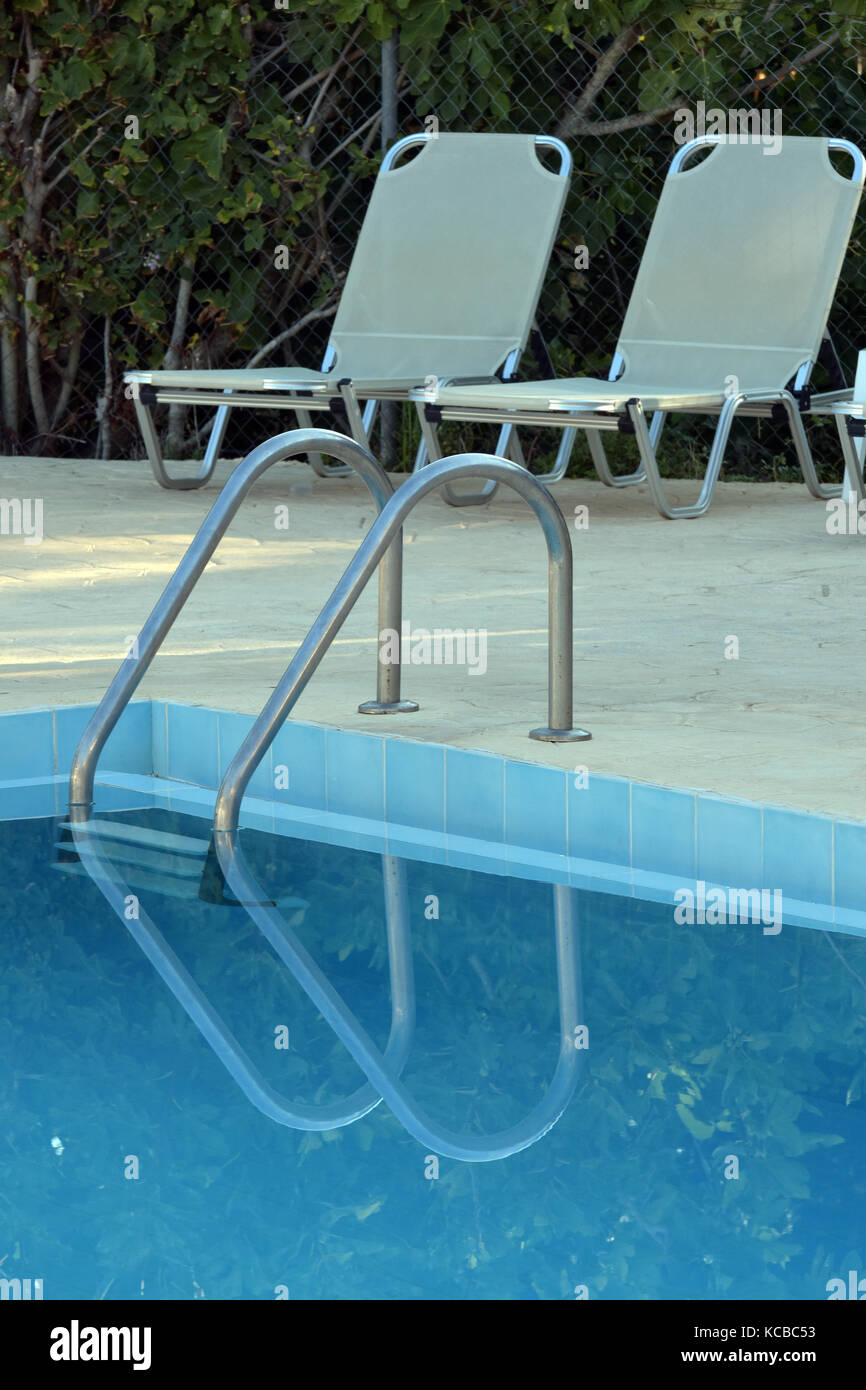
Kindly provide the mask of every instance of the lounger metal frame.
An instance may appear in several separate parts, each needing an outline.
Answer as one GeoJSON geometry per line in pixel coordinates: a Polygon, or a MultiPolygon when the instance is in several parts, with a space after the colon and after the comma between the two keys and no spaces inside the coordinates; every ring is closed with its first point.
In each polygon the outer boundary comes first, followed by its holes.
{"type": "MultiPolygon", "coordinates": [[[[556,403],[556,383],[551,381],[550,406],[538,409],[460,405],[432,403],[418,392],[413,392],[429,457],[441,456],[437,425],[445,420],[554,426],[566,429],[586,429],[594,463],[600,478],[609,486],[624,486],[646,481],[656,510],[667,519],[695,518],[708,511],[719,475],[734,419],[738,416],[772,418],[779,407],[784,411],[807,489],[818,500],[841,495],[841,486],[820,484],[803,424],[809,405],[801,405],[801,394],[806,392],[815,362],[808,360],[801,362],[790,388],[773,392],[748,390],[732,393],[720,404],[705,397],[682,395],[666,408],[634,397],[620,404],[569,408],[566,402],[556,403]],[[660,472],[656,451],[664,420],[669,411],[719,416],[697,503],[675,507],[668,499],[660,472]],[[606,468],[597,434],[609,429],[635,435],[642,466],[630,475],[614,479],[606,468]],[[654,410],[652,424],[647,424],[646,409],[654,410]]],[[[828,139],[828,149],[850,154],[855,166],[849,180],[861,189],[866,178],[866,162],[861,151],[847,139],[828,139]]],[[[720,143],[722,137],[710,134],[698,137],[682,146],[671,162],[670,173],[678,173],[698,150],[720,143]]],[[[447,499],[458,506],[489,500],[490,491],[467,497],[452,496],[447,499]]],[[[847,475],[852,476],[855,465],[840,425],[847,475]]],[[[617,381],[623,359],[616,353],[608,379],[617,381]]],[[[456,380],[442,385],[468,385],[456,380]]]]}
{"type": "MultiPolygon", "coordinates": [[[[409,398],[404,386],[388,390],[378,386],[374,396],[362,380],[344,379],[318,386],[308,381],[296,389],[256,389],[251,391],[152,385],[136,381],[137,373],[131,372],[124,378],[132,384],[134,410],[154,477],[162,488],[187,490],[199,488],[209,483],[220,455],[231,410],[242,408],[294,411],[300,427],[312,427],[312,413],[343,408],[351,437],[364,448],[370,450],[369,437],[380,401],[406,402],[409,398]],[[216,408],[203,460],[197,473],[175,477],[167,472],[152,411],[155,405],[198,405],[216,408]]],[[[404,152],[438,138],[435,134],[419,132],[400,139],[386,152],[379,171],[390,171],[404,152]]],[[[555,136],[535,136],[535,149],[551,149],[559,155],[558,178],[569,180],[573,162],[567,146],[555,136]]],[[[524,461],[512,423],[501,427],[494,454],[524,461]]],[[[549,480],[554,481],[566,473],[575,433],[565,435],[549,480]]],[[[525,346],[508,354],[501,367],[501,380],[508,381],[515,377],[525,346]]],[[[322,459],[311,454],[309,462],[321,477],[345,474],[349,469],[324,463],[322,459]]],[[[337,358],[336,348],[330,341],[322,358],[321,373],[330,372],[337,358]]],[[[416,470],[427,461],[426,444],[422,438],[415,460],[416,470]]],[[[534,319],[526,334],[540,334],[534,319]]]]}

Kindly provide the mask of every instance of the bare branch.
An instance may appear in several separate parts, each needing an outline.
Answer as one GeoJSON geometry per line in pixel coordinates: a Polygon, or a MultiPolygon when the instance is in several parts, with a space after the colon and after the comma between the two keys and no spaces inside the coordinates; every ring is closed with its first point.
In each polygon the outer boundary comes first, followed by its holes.
{"type": "Polygon", "coordinates": [[[50,434],[50,425],[44,398],[41,376],[41,349],[38,316],[32,311],[37,302],[37,285],[36,276],[27,276],[24,289],[25,355],[29,393],[39,436],[46,437],[50,434]]]}
{"type": "Polygon", "coordinates": [[[380,111],[366,120],[354,131],[334,150],[330,152],[328,156],[329,160],[334,158],[345,149],[362,134],[372,128],[373,135],[381,125],[382,115],[380,111]]]}
{"type": "Polygon", "coordinates": [[[97,458],[104,460],[111,457],[111,430],[110,407],[114,387],[111,351],[111,317],[106,315],[104,320],[103,343],[104,383],[97,405],[95,414],[99,425],[97,449],[97,458]]]}
{"type": "Polygon", "coordinates": [[[289,329],[285,330],[272,339],[254,354],[245,365],[249,368],[257,366],[280,345],[295,335],[311,323],[333,315],[338,305],[338,297],[334,297],[318,308],[310,311],[299,319],[289,329]]]}
{"type": "Polygon", "coordinates": [[[599,136],[615,134],[620,132],[639,128],[659,122],[679,109],[680,102],[677,101],[651,111],[605,121],[590,122],[582,119],[571,126],[570,134],[574,136],[599,136]]]}
{"type": "MultiPolygon", "coordinates": [[[[46,195],[54,190],[54,189],[63,179],[69,175],[72,169],[73,160],[55,176],[53,180],[44,186],[44,190],[46,195]]],[[[98,142],[104,133],[104,129],[100,127],[94,136],[87,144],[75,157],[75,159],[83,159],[98,142]]]]}
{"type": "MultiPolygon", "coordinates": [[[[164,369],[172,370],[180,367],[183,345],[185,340],[192,289],[192,274],[195,264],[195,254],[187,252],[182,259],[182,270],[189,273],[180,275],[173,327],[170,341],[163,360],[164,369]]],[[[188,408],[181,403],[175,403],[170,406],[166,446],[171,455],[176,457],[182,450],[183,436],[183,424],[188,408]]]]}
{"type": "Polygon", "coordinates": [[[354,44],[362,26],[360,23],[355,29],[340,54],[331,71],[320,88],[306,121],[307,127],[311,126],[339,68],[345,63],[347,55],[354,44]]]}
{"type": "Polygon", "coordinates": [[[642,31],[640,23],[634,23],[621,32],[610,44],[595,66],[592,74],[583,89],[573,109],[563,120],[556,131],[557,137],[566,138],[577,133],[582,119],[593,105],[622,57],[636,45],[642,31]]]}
{"type": "Polygon", "coordinates": [[[827,39],[818,44],[803,54],[782,66],[773,73],[759,79],[755,78],[738,91],[737,96],[743,97],[754,91],[768,91],[783,81],[794,72],[798,71],[831,49],[842,35],[837,31],[827,39]]]}
{"type": "MultiPolygon", "coordinates": [[[[326,68],[306,78],[283,98],[284,103],[288,104],[306,91],[332,76],[343,63],[362,55],[363,49],[357,49],[347,53],[345,49],[333,63],[326,68]]],[[[295,41],[290,38],[252,66],[247,78],[247,83],[295,41]]],[[[357,28],[350,41],[353,42],[358,32],[357,28]]]]}
{"type": "MultiPolygon", "coordinates": [[[[44,168],[48,170],[60,152],[71,142],[96,122],[101,122],[113,113],[111,106],[98,116],[77,126],[70,135],[57,144],[45,160],[44,168]]],[[[49,116],[43,129],[43,134],[50,118],[49,116]]],[[[98,133],[104,134],[104,127],[98,133]]]]}
{"type": "Polygon", "coordinates": [[[82,331],[80,327],[71,343],[66,363],[62,365],[58,363],[54,364],[59,372],[62,380],[62,386],[51,417],[51,429],[53,433],[61,421],[67,407],[78,372],[81,352],[82,331]]]}

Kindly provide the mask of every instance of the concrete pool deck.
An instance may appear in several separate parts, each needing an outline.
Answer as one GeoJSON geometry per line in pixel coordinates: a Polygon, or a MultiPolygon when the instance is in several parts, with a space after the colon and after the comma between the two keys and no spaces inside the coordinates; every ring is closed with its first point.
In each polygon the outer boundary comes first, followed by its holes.
{"type": "MultiPolygon", "coordinates": [[[[568,520],[579,503],[589,507],[589,528],[572,531],[575,563],[575,723],[592,731],[592,742],[557,746],[528,740],[527,730],[546,721],[546,553],[537,522],[521,499],[502,490],[484,509],[452,509],[435,495],[418,504],[406,531],[404,617],[413,627],[488,631],[487,672],[473,676],[460,666],[404,666],[403,693],[421,704],[418,714],[376,718],[357,714],[356,705],[376,693],[376,584],[371,582],[296,708],[297,718],[333,726],[488,750],[524,760],[694,789],[857,819],[866,819],[866,749],[857,732],[866,692],[866,536],[828,534],[825,504],[811,499],[802,485],[721,484],[709,514],[694,521],[666,522],[650,508],[645,487],[613,491],[586,479],[560,483],[552,491],[568,520]]],[[[43,498],[44,540],[32,546],[16,535],[0,534],[0,711],[98,700],[218,493],[216,483],[195,492],[163,492],[143,462],[93,462],[14,458],[0,460],[0,497],[43,498]]],[[[304,464],[284,464],[256,484],[136,694],[256,714],[296,650],[373,519],[373,503],[357,478],[319,479],[304,464]],[[276,529],[276,508],[288,506],[288,530],[276,529]]],[[[671,484],[675,502],[695,496],[697,483],[671,484]]],[[[217,480],[223,482],[234,465],[222,463],[217,480]]]]}

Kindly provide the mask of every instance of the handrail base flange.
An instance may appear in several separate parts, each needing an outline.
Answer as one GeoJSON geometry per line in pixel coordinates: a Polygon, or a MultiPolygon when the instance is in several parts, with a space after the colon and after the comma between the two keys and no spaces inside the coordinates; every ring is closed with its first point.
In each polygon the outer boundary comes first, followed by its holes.
{"type": "Polygon", "coordinates": [[[570,742],[591,740],[592,734],[588,731],[581,729],[558,730],[547,727],[540,727],[530,731],[529,737],[536,740],[548,742],[570,742]]]}
{"type": "Polygon", "coordinates": [[[364,714],[414,713],[418,711],[420,707],[417,702],[410,700],[401,700],[394,702],[384,702],[376,700],[370,700],[358,705],[358,712],[364,714]]]}

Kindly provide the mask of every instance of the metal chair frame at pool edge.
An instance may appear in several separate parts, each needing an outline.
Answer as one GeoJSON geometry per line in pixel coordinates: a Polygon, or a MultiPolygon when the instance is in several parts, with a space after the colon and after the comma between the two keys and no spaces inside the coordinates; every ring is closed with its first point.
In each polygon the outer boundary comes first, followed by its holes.
{"type": "MultiPolygon", "coordinates": [[[[240,805],[250,778],[378,565],[389,561],[389,574],[400,579],[400,528],[418,500],[432,490],[461,478],[490,478],[510,486],[529,503],[542,527],[549,552],[548,724],[530,734],[545,741],[580,741],[590,736],[572,724],[573,597],[571,543],[566,522],[550,494],[531,474],[512,462],[481,455],[461,456],[429,465],[391,496],[229,766],[218,793],[214,819],[214,844],[226,884],[327,1020],[374,1087],[372,1105],[367,1088],[330,1107],[323,1125],[321,1113],[289,1106],[263,1082],[139,904],[133,923],[126,919],[123,885],[98,849],[99,822],[90,821],[98,756],[252,482],[274,463],[311,448],[374,471],[379,467],[355,442],[324,432],[296,431],[259,446],[234,472],[173,576],[79,742],[70,774],[69,824],[80,861],[253,1103],[277,1121],[302,1128],[327,1128],[353,1121],[383,1097],[410,1133],[433,1151],[465,1161],[492,1161],[533,1144],[556,1123],[575,1090],[583,1058],[575,1036],[582,1019],[573,889],[553,885],[560,1029],[559,1055],[552,1081],[541,1102],[519,1124],[495,1135],[458,1135],[444,1129],[422,1112],[400,1080],[403,1047],[411,1030],[412,983],[408,975],[405,898],[386,859],[386,901],[391,903],[388,924],[392,987],[392,1029],[386,1053],[382,1054],[254,881],[238,841],[240,805]]],[[[380,584],[380,600],[399,621],[401,594],[380,584]]],[[[390,486],[384,474],[379,494],[390,486]]]]}
{"type": "MultiPolygon", "coordinates": [[[[446,420],[585,429],[598,471],[599,432],[612,429],[634,434],[653,504],[666,519],[695,518],[709,509],[735,416],[783,416],[787,419],[806,485],[816,499],[838,496],[841,489],[819,483],[801,416],[809,411],[809,379],[819,352],[866,175],[863,153],[846,139],[785,136],[780,149],[768,155],[759,143],[706,134],[682,146],[671,163],[646,245],[607,382],[586,378],[491,384],[437,383],[434,392],[413,391],[430,459],[441,456],[437,426],[446,420]],[[673,507],[666,496],[655,451],[665,416],[671,412],[719,416],[697,503],[673,507]],[[829,151],[847,152],[855,163],[850,178],[835,172],[829,151]],[[690,158],[710,146],[706,160],[686,169],[690,158]],[[655,412],[651,427],[647,426],[646,411],[655,412]]],[[[859,487],[852,453],[843,437],[843,456],[849,485],[859,487]]],[[[613,481],[615,485],[643,480],[640,471],[613,481]]],[[[489,492],[462,499],[466,503],[486,500],[489,492]]]]}
{"type": "MultiPolygon", "coordinates": [[[[210,480],[221,449],[230,412],[238,408],[293,410],[301,426],[310,427],[312,411],[344,409],[350,435],[365,449],[379,401],[407,401],[409,389],[437,375],[513,379],[529,339],[549,364],[534,316],[569,184],[572,162],[568,148],[556,137],[465,133],[415,133],[396,142],[385,154],[367,209],[320,371],[294,367],[223,369],[136,370],[125,373],[149,462],[160,486],[171,489],[199,488],[210,480]],[[158,404],[214,405],[216,412],[200,472],[173,478],[165,468],[151,409],[158,404]],[[549,148],[559,156],[558,173],[544,168],[533,152],[549,148]],[[396,167],[401,154],[422,146],[414,160],[396,167]]],[[[512,424],[502,426],[495,452],[523,462],[522,451],[512,424]]],[[[565,433],[550,480],[565,475],[576,430],[565,433]]],[[[311,455],[310,462],[321,477],[347,471],[311,455]]],[[[416,469],[427,459],[423,439],[416,457],[416,469]]]]}

